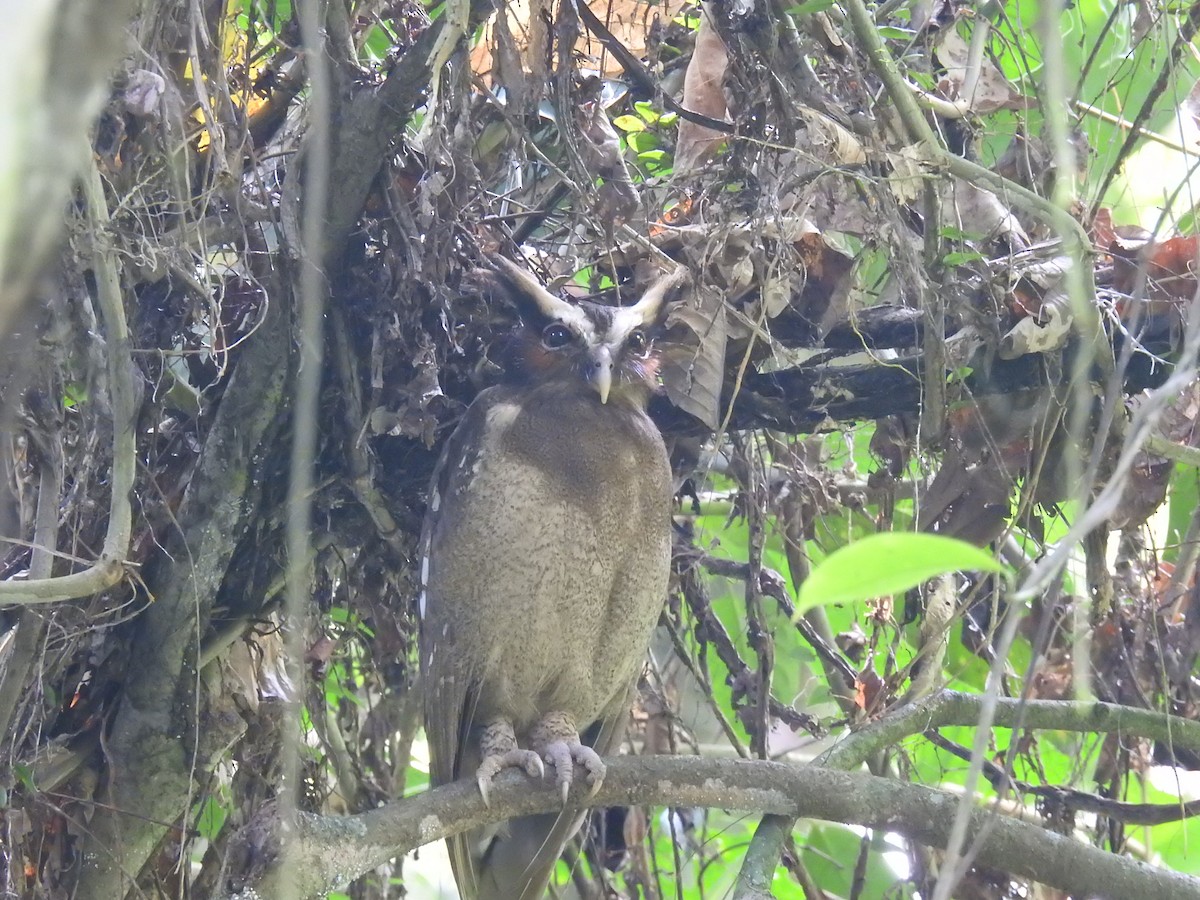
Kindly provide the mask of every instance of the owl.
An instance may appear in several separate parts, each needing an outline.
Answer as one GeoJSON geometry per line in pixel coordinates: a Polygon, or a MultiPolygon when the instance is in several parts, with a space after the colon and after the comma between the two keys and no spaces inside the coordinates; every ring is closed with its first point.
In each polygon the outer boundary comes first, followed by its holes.
{"type": "Polygon", "coordinates": [[[426,727],[434,785],[473,776],[486,802],[492,779],[505,768],[520,769],[533,779],[552,778],[563,795],[564,812],[516,819],[449,840],[452,868],[463,899],[534,900],[542,896],[563,846],[583,822],[583,813],[564,809],[573,780],[594,791],[605,777],[601,756],[613,752],[621,740],[631,699],[667,590],[671,545],[672,477],[663,438],[645,411],[658,377],[652,338],[669,296],[687,277],[681,270],[658,281],[631,307],[562,301],[512,261],[494,259],[499,285],[520,313],[521,325],[508,345],[503,383],[479,393],[448,442],[431,486],[423,543],[420,646],[426,727]]]}

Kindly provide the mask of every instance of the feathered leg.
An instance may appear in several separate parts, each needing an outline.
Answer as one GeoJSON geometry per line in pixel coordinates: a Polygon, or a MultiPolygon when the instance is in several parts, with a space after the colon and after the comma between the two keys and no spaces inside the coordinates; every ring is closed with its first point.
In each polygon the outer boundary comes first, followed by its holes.
{"type": "Polygon", "coordinates": [[[476,772],[476,779],[486,806],[490,804],[489,794],[491,782],[499,772],[506,768],[521,768],[529,777],[541,779],[544,775],[544,768],[541,757],[536,751],[519,749],[512,724],[506,718],[495,718],[485,728],[479,741],[483,759],[476,772]]]}

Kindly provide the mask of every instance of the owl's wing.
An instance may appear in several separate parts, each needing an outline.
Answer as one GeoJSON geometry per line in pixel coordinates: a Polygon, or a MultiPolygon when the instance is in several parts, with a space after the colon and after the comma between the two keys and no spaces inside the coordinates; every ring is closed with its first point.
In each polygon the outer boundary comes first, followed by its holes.
{"type": "MultiPolygon", "coordinates": [[[[441,597],[437,578],[431,578],[430,556],[441,559],[443,535],[457,513],[453,499],[459,482],[470,470],[484,437],[491,390],[483,392],[470,407],[446,444],[431,481],[429,504],[422,535],[419,648],[424,694],[425,726],[430,758],[430,781],[433,786],[452,783],[464,774],[471,774],[480,761],[463,758],[469,750],[468,739],[479,697],[477,686],[471,681],[466,659],[469,651],[457,645],[453,598],[441,597]]],[[[456,882],[463,886],[477,883],[469,836],[463,833],[447,841],[456,882]]]]}
{"type": "Polygon", "coordinates": [[[466,649],[457,645],[453,598],[440,596],[438,579],[431,579],[430,557],[441,558],[440,547],[446,528],[452,526],[456,511],[453,499],[457,483],[473,465],[485,433],[488,392],[484,392],[469,409],[447,442],[433,475],[422,539],[421,578],[419,648],[425,700],[425,724],[430,753],[430,777],[434,785],[451,783],[463,774],[461,756],[479,695],[470,680],[466,649]]]}

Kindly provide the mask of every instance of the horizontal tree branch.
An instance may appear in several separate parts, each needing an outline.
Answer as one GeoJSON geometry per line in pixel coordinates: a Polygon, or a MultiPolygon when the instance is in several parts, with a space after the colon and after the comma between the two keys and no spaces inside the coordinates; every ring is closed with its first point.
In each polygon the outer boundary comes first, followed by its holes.
{"type": "MultiPolygon", "coordinates": [[[[1161,804],[1128,802],[1099,796],[1093,793],[1057,785],[1036,784],[1013,777],[1004,767],[984,758],[982,762],[982,773],[995,790],[1038,798],[1038,808],[1060,819],[1066,814],[1089,812],[1130,825],[1145,825],[1150,826],[1179,821],[1200,815],[1200,801],[1174,802],[1161,804]]],[[[971,749],[944,738],[937,731],[925,731],[925,737],[935,746],[969,763],[972,759],[971,749]]]]}
{"type": "MultiPolygon", "coordinates": [[[[934,789],[878,777],[811,766],[802,767],[762,760],[722,760],[698,757],[648,756],[607,759],[608,774],[598,793],[582,804],[597,807],[646,805],[701,807],[827,820],[886,830],[930,846],[945,846],[960,798],[934,789]]],[[[359,815],[341,817],[304,814],[286,834],[298,844],[286,857],[303,868],[286,873],[298,896],[313,897],[350,883],[355,877],[419,846],[514,816],[550,812],[561,805],[552,781],[534,785],[520,773],[508,772],[498,777],[491,795],[491,807],[486,807],[473,780],[459,781],[359,815]]],[[[1062,835],[979,808],[971,811],[968,834],[982,839],[978,863],[1084,896],[1162,900],[1200,897],[1200,880],[1089,846],[1062,835]]],[[[255,856],[266,865],[251,878],[236,883],[241,896],[274,896],[282,877],[278,859],[263,861],[262,850],[279,844],[263,835],[278,832],[278,823],[254,822],[234,840],[233,858],[255,856]]]]}
{"type": "MultiPolygon", "coordinates": [[[[1096,733],[1117,733],[1152,739],[1173,748],[1200,752],[1200,723],[1155,711],[1102,702],[1000,699],[996,703],[993,726],[1005,728],[1015,727],[1096,733]]],[[[905,706],[853,732],[827,752],[821,761],[824,765],[842,769],[855,769],[878,750],[894,745],[904,738],[943,726],[969,726],[977,723],[983,707],[984,696],[944,690],[917,703],[905,706]]]]}

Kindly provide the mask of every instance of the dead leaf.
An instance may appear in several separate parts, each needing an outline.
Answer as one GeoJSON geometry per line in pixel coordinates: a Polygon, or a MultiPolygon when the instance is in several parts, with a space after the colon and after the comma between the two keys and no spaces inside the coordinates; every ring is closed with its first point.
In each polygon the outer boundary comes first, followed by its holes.
{"type": "Polygon", "coordinates": [[[808,148],[812,152],[814,145],[828,146],[830,152],[824,155],[837,164],[848,166],[863,165],[867,162],[866,152],[862,144],[854,134],[833,119],[814,110],[802,107],[798,111],[807,126],[808,148]]]}
{"type": "Polygon", "coordinates": [[[939,93],[950,100],[964,103],[971,112],[983,114],[1002,109],[1025,109],[1033,102],[1011,84],[999,69],[985,54],[977,61],[971,60],[970,47],[956,29],[951,27],[942,31],[935,52],[938,60],[947,71],[938,84],[939,93]]]}
{"type": "Polygon", "coordinates": [[[627,220],[637,210],[639,198],[628,169],[616,130],[609,120],[599,94],[601,84],[596,78],[592,86],[594,93],[577,105],[575,116],[579,130],[583,160],[591,172],[603,178],[605,183],[597,194],[597,214],[606,227],[610,228],[627,220]]]}
{"type": "Polygon", "coordinates": [[[921,199],[927,174],[933,162],[930,150],[923,145],[914,144],[903,147],[897,152],[886,152],[887,161],[893,171],[888,180],[888,185],[898,202],[905,204],[915,203],[921,199]]]}
{"type": "Polygon", "coordinates": [[[727,339],[726,306],[719,291],[701,289],[695,292],[690,300],[676,305],[667,317],[668,337],[660,346],[664,362],[661,371],[662,383],[670,401],[714,430],[720,426],[720,398],[724,380],[724,369],[727,339]]]}
{"type": "Polygon", "coordinates": [[[1123,294],[1133,296],[1139,293],[1150,300],[1190,301],[1197,293],[1197,262],[1200,257],[1200,236],[1175,236],[1162,241],[1151,240],[1139,229],[1133,233],[1119,226],[1109,249],[1114,261],[1114,287],[1123,294]]]}
{"type": "MultiPolygon", "coordinates": [[[[680,0],[590,0],[587,4],[635,57],[644,58],[648,55],[648,37],[651,33],[650,24],[656,17],[667,23],[687,5],[680,0]]],[[[507,20],[505,25],[512,37],[512,48],[520,57],[530,75],[529,84],[538,83],[545,79],[547,52],[549,45],[549,4],[544,0],[511,0],[502,6],[507,20]]],[[[584,31],[574,46],[578,54],[589,61],[588,68],[598,69],[603,76],[620,76],[623,72],[620,62],[607,52],[596,38],[584,31]]],[[[496,26],[492,22],[483,28],[484,39],[475,43],[469,57],[472,71],[490,81],[494,73],[496,49],[496,26]]]]}
{"type": "Polygon", "coordinates": [[[881,706],[887,695],[887,685],[871,666],[867,666],[860,673],[855,681],[855,705],[869,715],[879,712],[881,706]]]}
{"type": "Polygon", "coordinates": [[[1069,302],[1065,288],[1052,298],[1046,298],[1040,309],[1041,315],[1037,317],[1029,316],[1021,319],[1003,337],[997,351],[998,358],[1013,359],[1032,353],[1046,353],[1063,347],[1071,331],[1073,318],[1069,310],[1069,302]]]}
{"type": "MultiPolygon", "coordinates": [[[[728,120],[728,112],[724,92],[724,80],[728,65],[728,52],[710,17],[706,7],[702,6],[702,17],[696,34],[693,54],[686,71],[682,104],[685,109],[719,120],[728,120]]],[[[675,173],[686,175],[713,156],[725,141],[725,135],[715,130],[684,119],[679,123],[675,161],[675,173]]]]}
{"type": "Polygon", "coordinates": [[[1012,250],[1028,248],[1030,241],[1019,221],[993,192],[963,180],[955,178],[946,180],[943,184],[941,194],[944,224],[952,224],[962,231],[988,239],[1003,238],[1012,250]]]}

